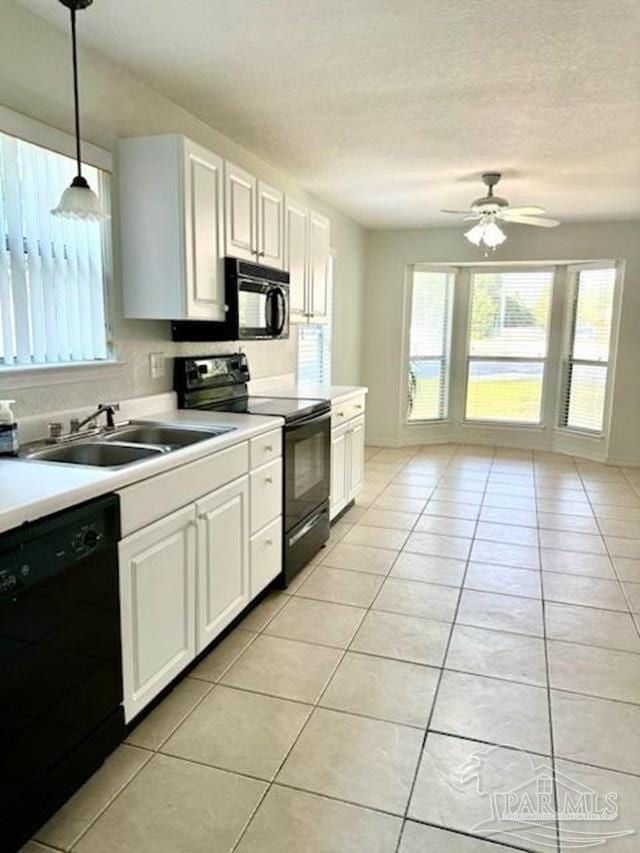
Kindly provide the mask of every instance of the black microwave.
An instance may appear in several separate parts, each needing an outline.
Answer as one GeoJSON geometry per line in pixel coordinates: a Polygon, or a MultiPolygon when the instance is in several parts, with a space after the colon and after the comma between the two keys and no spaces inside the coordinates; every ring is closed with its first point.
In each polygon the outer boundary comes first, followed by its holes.
{"type": "Polygon", "coordinates": [[[289,273],[284,271],[234,258],[224,258],[226,317],[224,321],[173,321],[172,326],[172,335],[174,341],[213,341],[279,339],[289,337],[289,273]]]}

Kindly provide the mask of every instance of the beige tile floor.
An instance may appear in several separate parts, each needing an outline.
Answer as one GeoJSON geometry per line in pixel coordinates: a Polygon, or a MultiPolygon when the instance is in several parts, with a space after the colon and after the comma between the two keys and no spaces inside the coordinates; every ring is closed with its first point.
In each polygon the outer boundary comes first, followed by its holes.
{"type": "Polygon", "coordinates": [[[551,824],[544,838],[509,834],[504,826],[486,828],[487,800],[464,774],[486,752],[495,789],[508,790],[521,780],[523,749],[554,777],[619,795],[619,819],[608,830],[639,830],[605,844],[614,853],[640,850],[640,471],[612,468],[547,453],[448,445],[428,448],[367,450],[366,483],[361,499],[332,529],[331,541],[285,592],[272,592],[164,700],[25,849],[26,853],[60,850],[82,853],[335,853],[495,853],[501,850],[567,851],[591,824],[551,824]]]}

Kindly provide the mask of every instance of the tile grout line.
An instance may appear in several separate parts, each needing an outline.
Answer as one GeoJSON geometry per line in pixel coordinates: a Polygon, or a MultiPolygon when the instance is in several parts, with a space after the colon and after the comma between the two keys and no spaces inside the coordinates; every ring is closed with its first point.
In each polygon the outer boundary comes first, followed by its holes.
{"type": "MultiPolygon", "coordinates": [[[[421,765],[439,693],[448,654],[456,623],[464,588],[465,581],[473,548],[473,538],[470,545],[453,616],[451,626],[445,646],[442,659],[442,666],[435,688],[420,750],[412,777],[404,813],[404,819],[396,847],[396,853],[400,853],[404,828],[408,819],[409,811],[421,765]]],[[[485,492],[483,491],[478,514],[475,520],[474,534],[479,523],[479,515],[483,504],[485,492]]],[[[497,449],[493,448],[492,461],[488,468],[490,472],[497,449]]],[[[489,474],[485,483],[485,490],[489,474]]]]}
{"type": "MultiPolygon", "coordinates": [[[[556,836],[556,850],[561,851],[561,843],[560,824],[558,816],[558,796],[557,775],[555,753],[555,743],[551,691],[551,683],[549,649],[549,643],[547,635],[547,621],[543,565],[542,560],[540,530],[538,525],[538,551],[540,570],[541,604],[546,678],[546,690],[550,748],[550,754],[553,782],[553,797],[555,812],[554,820],[556,836]]],[[[536,497],[536,516],[538,513],[537,486],[534,485],[536,497]]],[[[536,466],[535,454],[533,458],[534,474],[536,466]]]]}

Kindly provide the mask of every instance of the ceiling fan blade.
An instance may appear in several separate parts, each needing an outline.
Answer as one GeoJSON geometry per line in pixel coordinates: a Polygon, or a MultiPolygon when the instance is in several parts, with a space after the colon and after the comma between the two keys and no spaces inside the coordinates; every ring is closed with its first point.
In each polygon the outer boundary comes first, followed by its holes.
{"type": "Polygon", "coordinates": [[[442,209],[440,212],[448,214],[463,215],[469,214],[472,212],[469,210],[460,210],[442,209]]]}
{"type": "Polygon", "coordinates": [[[548,228],[559,226],[561,221],[555,219],[527,216],[513,216],[508,218],[503,217],[505,222],[517,224],[522,224],[548,228]]]}
{"type": "Polygon", "coordinates": [[[509,207],[503,212],[508,215],[514,214],[517,215],[536,215],[545,214],[546,210],[538,206],[523,206],[519,207],[509,207]]]}
{"type": "Polygon", "coordinates": [[[469,213],[463,217],[463,221],[465,221],[478,220],[482,218],[482,214],[469,213]]]}

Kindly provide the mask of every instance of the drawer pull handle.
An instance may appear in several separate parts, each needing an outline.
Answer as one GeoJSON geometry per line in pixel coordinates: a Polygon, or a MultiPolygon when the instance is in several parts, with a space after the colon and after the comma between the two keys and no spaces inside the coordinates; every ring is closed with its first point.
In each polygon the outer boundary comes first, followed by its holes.
{"type": "Polygon", "coordinates": [[[273,477],[268,476],[270,477],[265,477],[265,483],[268,484],[273,484],[273,477]]]}
{"type": "Polygon", "coordinates": [[[265,446],[264,449],[265,452],[272,452],[273,450],[273,445],[270,444],[265,446]]]}
{"type": "Polygon", "coordinates": [[[363,408],[361,404],[356,404],[355,407],[357,410],[361,410],[363,408]]]}
{"type": "Polygon", "coordinates": [[[345,415],[345,413],[343,412],[338,412],[338,417],[339,417],[343,418],[345,415]]]}
{"type": "Polygon", "coordinates": [[[273,545],[273,541],[270,537],[269,539],[265,540],[265,546],[271,546],[273,545]]]}

